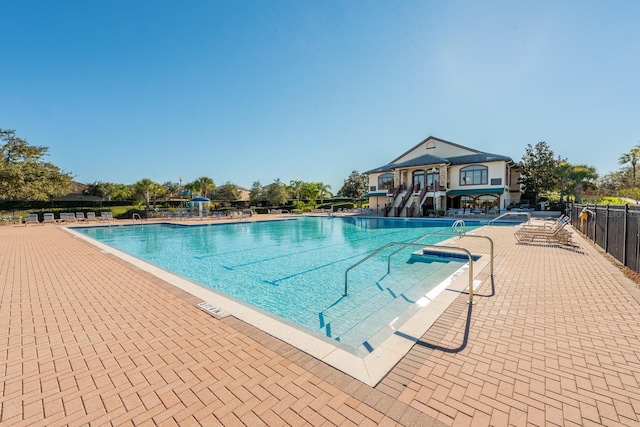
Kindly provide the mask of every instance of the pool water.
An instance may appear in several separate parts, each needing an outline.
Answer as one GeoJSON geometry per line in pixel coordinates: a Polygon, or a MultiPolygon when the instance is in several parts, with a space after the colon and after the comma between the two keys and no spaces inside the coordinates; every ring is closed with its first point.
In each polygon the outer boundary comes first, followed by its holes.
{"type": "MultiPolygon", "coordinates": [[[[196,225],[152,224],[125,226],[80,228],[76,230],[119,250],[192,280],[352,348],[371,347],[371,338],[415,307],[418,300],[465,265],[467,261],[461,258],[413,254],[419,248],[396,246],[388,248],[348,272],[348,293],[345,297],[345,270],[389,242],[411,242],[429,233],[450,233],[451,223],[440,221],[342,217],[302,217],[289,220],[196,225]],[[386,274],[389,255],[391,261],[390,274],[386,274]]],[[[451,237],[434,235],[421,239],[420,243],[433,244],[451,237]]]]}

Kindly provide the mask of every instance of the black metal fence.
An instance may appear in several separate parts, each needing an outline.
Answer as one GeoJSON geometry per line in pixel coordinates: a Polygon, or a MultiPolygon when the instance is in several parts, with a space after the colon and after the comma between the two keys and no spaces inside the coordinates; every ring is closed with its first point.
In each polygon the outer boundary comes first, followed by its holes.
{"type": "Polygon", "coordinates": [[[582,233],[605,251],[627,267],[640,273],[640,205],[586,205],[574,204],[568,206],[567,211],[575,228],[579,229],[582,233]]]}

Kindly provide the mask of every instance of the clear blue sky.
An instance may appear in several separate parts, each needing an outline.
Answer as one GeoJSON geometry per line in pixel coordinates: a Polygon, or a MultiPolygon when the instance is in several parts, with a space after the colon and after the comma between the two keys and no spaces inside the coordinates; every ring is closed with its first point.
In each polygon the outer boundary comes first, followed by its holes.
{"type": "Polygon", "coordinates": [[[519,162],[527,145],[545,140],[557,155],[595,167],[601,175],[618,169],[618,157],[640,142],[640,1],[359,1],[304,0],[288,1],[20,1],[0,0],[0,50],[3,60],[0,70],[0,129],[13,129],[32,144],[49,146],[49,160],[82,182],[106,181],[129,184],[146,177],[161,182],[209,176],[219,185],[228,181],[247,187],[259,179],[264,186],[279,177],[285,184],[294,179],[326,182],[336,193],[352,170],[364,171],[383,165],[430,135],[488,152],[507,155],[519,162]]]}

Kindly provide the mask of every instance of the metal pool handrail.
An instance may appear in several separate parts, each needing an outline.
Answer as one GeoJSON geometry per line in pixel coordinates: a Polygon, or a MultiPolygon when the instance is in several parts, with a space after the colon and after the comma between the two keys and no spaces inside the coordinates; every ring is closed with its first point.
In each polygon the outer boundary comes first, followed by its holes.
{"type": "Polygon", "coordinates": [[[487,224],[490,225],[495,221],[496,221],[501,218],[512,215],[526,215],[527,217],[527,223],[530,223],[531,217],[530,213],[528,212],[506,212],[493,219],[488,221],[487,224]]]}
{"type": "Polygon", "coordinates": [[[463,219],[457,219],[453,224],[451,228],[451,229],[457,233],[462,235],[466,234],[466,225],[463,219]]]}
{"type": "MultiPolygon", "coordinates": [[[[411,246],[424,248],[445,249],[462,252],[467,255],[469,262],[469,298],[468,303],[473,304],[473,258],[470,252],[466,249],[458,247],[435,245],[400,242],[390,242],[370,254],[361,260],[349,267],[345,272],[345,283],[344,296],[347,296],[348,292],[348,272],[352,269],[389,247],[397,245],[407,247],[411,246]]],[[[388,256],[388,275],[390,272],[390,258],[393,253],[388,256]]]]}
{"type": "Polygon", "coordinates": [[[483,235],[465,234],[462,235],[457,233],[428,233],[412,241],[412,243],[416,243],[424,238],[434,235],[447,236],[463,238],[464,237],[468,237],[483,238],[488,240],[490,244],[490,274],[493,278],[494,270],[494,243],[492,239],[488,236],[483,235]]]}

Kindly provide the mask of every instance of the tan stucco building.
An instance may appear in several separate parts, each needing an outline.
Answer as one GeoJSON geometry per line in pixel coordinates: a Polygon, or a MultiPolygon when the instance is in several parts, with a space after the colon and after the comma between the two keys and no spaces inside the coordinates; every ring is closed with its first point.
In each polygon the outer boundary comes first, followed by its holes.
{"type": "Polygon", "coordinates": [[[434,211],[497,212],[518,203],[522,192],[519,182],[520,172],[518,166],[510,157],[484,152],[430,136],[412,148],[385,165],[368,171],[370,190],[368,194],[370,207],[374,212],[382,213],[386,216],[407,217],[430,216],[434,211]]]}

